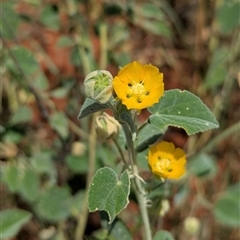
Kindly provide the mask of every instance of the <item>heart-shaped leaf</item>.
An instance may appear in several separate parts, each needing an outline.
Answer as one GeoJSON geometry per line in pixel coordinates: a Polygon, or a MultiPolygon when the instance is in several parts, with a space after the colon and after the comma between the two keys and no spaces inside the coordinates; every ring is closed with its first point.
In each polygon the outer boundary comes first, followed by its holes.
{"type": "Polygon", "coordinates": [[[115,217],[122,209],[126,207],[129,201],[128,198],[130,190],[130,181],[128,173],[126,170],[124,171],[119,179],[115,171],[109,167],[105,167],[98,170],[93,177],[88,195],[88,206],[90,213],[99,210],[103,210],[107,212],[109,216],[109,223],[112,223],[115,217]]]}

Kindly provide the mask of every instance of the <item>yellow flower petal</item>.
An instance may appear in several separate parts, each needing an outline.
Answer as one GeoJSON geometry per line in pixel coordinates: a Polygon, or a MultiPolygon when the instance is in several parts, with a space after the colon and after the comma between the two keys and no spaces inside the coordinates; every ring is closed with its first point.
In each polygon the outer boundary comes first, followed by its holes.
{"type": "Polygon", "coordinates": [[[129,109],[136,109],[141,110],[141,109],[149,107],[158,102],[164,91],[163,74],[159,72],[158,68],[149,64],[143,65],[135,61],[128,64],[121,69],[118,74],[113,80],[113,85],[115,93],[122,102],[129,109]]]}
{"type": "Polygon", "coordinates": [[[185,172],[185,168],[186,160],[185,154],[183,150],[179,148],[175,148],[174,144],[169,142],[164,141],[150,147],[149,149],[148,156],[148,162],[151,169],[154,174],[159,177],[173,179],[177,179],[181,177],[185,172]]]}

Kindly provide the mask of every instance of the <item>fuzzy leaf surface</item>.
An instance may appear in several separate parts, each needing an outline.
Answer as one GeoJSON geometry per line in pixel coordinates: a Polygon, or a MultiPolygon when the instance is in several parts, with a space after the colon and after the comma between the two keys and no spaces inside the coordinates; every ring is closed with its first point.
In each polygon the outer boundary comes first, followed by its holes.
{"type": "Polygon", "coordinates": [[[162,130],[169,126],[179,127],[184,129],[188,135],[190,135],[216,128],[220,126],[212,113],[206,105],[202,102],[200,98],[193,94],[188,91],[183,91],[176,89],[173,90],[165,91],[164,95],[159,102],[148,109],[152,114],[149,118],[149,122],[162,130]]]}
{"type": "Polygon", "coordinates": [[[78,116],[78,120],[79,119],[83,118],[95,112],[97,112],[104,109],[108,108],[108,105],[106,104],[101,104],[92,99],[88,98],[86,98],[86,99],[80,110],[80,112],[78,116]]]}
{"type": "Polygon", "coordinates": [[[129,176],[127,171],[124,171],[119,178],[114,170],[108,167],[105,167],[98,170],[93,177],[88,195],[88,206],[90,213],[99,210],[103,210],[107,212],[109,217],[109,223],[112,223],[115,217],[122,209],[126,207],[129,201],[128,198],[130,190],[130,181],[129,176]]]}

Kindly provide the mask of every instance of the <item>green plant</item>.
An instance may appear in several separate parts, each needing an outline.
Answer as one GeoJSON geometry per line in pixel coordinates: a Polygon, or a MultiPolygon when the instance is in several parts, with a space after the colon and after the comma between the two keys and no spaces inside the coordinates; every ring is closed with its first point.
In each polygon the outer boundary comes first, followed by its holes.
{"type": "MultiPolygon", "coordinates": [[[[163,137],[168,127],[172,126],[184,128],[188,135],[218,127],[218,123],[208,108],[203,104],[199,98],[187,91],[173,90],[165,91],[163,96],[163,84],[162,74],[158,72],[158,69],[150,65],[142,65],[134,61],[122,68],[117,76],[112,81],[112,76],[105,71],[99,71],[94,74],[89,74],[85,79],[85,83],[91,81],[92,83],[91,87],[85,84],[85,89],[89,96],[80,111],[79,118],[81,118],[105,108],[110,108],[116,120],[121,124],[125,137],[125,141],[128,151],[128,157],[126,160],[123,151],[123,149],[118,142],[117,136],[118,130],[118,123],[115,123],[115,127],[114,136],[110,128],[110,122],[106,120],[96,125],[96,129],[101,129],[99,139],[106,139],[113,138],[122,158],[123,165],[118,167],[123,169],[120,176],[112,169],[108,167],[100,168],[94,175],[88,190],[88,207],[90,211],[104,210],[108,213],[110,225],[116,216],[127,205],[131,186],[134,191],[140,210],[144,227],[144,233],[143,235],[145,239],[152,239],[151,229],[147,209],[148,205],[152,206],[152,200],[148,197],[155,188],[147,187],[152,185],[154,179],[150,179],[147,183],[139,176],[139,167],[137,161],[137,151],[134,149],[139,149],[138,142],[143,142],[140,133],[146,128],[157,127],[160,131],[159,137],[163,137]],[[135,119],[139,109],[147,107],[151,114],[147,121],[141,126],[137,126],[135,119]],[[104,98],[99,98],[101,92],[106,92],[112,85],[117,96],[114,100],[110,91],[104,98]],[[110,80],[107,85],[101,80],[104,77],[110,80]]],[[[154,144],[150,149],[148,156],[148,163],[154,175],[160,177],[160,182],[164,182],[163,178],[177,179],[184,174],[185,156],[183,151],[166,142],[162,142],[157,144],[152,139],[155,133],[152,134],[148,133],[144,138],[145,149],[154,144]]],[[[90,149],[94,148],[90,145],[90,149]]]]}
{"type": "MultiPolygon", "coordinates": [[[[119,231],[127,239],[144,238],[142,220],[137,203],[144,199],[141,209],[146,207],[154,239],[221,237],[234,239],[239,224],[239,184],[238,137],[239,127],[238,70],[239,40],[238,1],[201,1],[191,4],[185,1],[175,5],[175,1],[94,1],[65,0],[44,2],[36,0],[2,1],[2,26],[0,33],[3,46],[1,50],[1,117],[0,134],[1,138],[0,165],[1,187],[0,236],[4,238],[75,239],[93,238],[100,239],[119,239],[119,231]],[[164,77],[165,89],[164,96],[160,85],[155,106],[147,105],[148,110],[131,110],[126,107],[128,100],[146,101],[135,93],[137,89],[148,97],[147,85],[137,82],[137,88],[114,87],[125,90],[120,102],[112,93],[112,81],[100,81],[97,95],[89,95],[92,99],[98,96],[98,102],[89,98],[85,99],[83,79],[97,69],[106,69],[116,78],[118,67],[122,67],[134,60],[159,67],[164,77]],[[171,151],[172,156],[181,146],[187,154],[180,154],[181,164],[186,164],[184,168],[177,166],[187,173],[178,180],[162,180],[170,168],[158,172],[156,166],[170,166],[165,157],[154,167],[156,150],[162,146],[153,144],[159,141],[164,144],[168,141],[174,142],[177,147],[171,151]],[[113,202],[120,198],[118,208],[109,210],[110,217],[103,211],[89,213],[88,204],[93,212],[102,200],[101,195],[98,202],[87,201],[106,189],[90,187],[93,182],[97,187],[100,181],[114,188],[113,202]],[[206,127],[202,118],[214,116],[221,125],[218,129],[197,133],[218,126],[216,121],[206,127]],[[129,151],[133,153],[132,143],[136,154],[136,168],[131,166],[129,151]],[[199,114],[198,110],[191,112],[189,102],[199,105],[205,114],[199,114]],[[142,196],[134,187],[136,182],[144,189],[142,196]],[[169,104],[178,117],[169,116],[169,104]],[[101,84],[109,86],[101,95],[101,84]],[[153,155],[153,166],[146,160],[153,155]],[[76,118],[81,105],[81,120],[76,118]],[[125,184],[122,190],[119,177],[125,184]],[[108,178],[102,179],[101,170],[108,178]],[[181,91],[173,88],[185,89],[189,91],[181,91]],[[206,104],[213,113],[206,109],[206,104]],[[191,122],[186,122],[186,115],[191,122]]],[[[148,226],[145,209],[144,222],[148,226]]],[[[172,173],[183,174],[175,169],[172,173]]],[[[89,86],[94,86],[94,79],[89,86]]]]}

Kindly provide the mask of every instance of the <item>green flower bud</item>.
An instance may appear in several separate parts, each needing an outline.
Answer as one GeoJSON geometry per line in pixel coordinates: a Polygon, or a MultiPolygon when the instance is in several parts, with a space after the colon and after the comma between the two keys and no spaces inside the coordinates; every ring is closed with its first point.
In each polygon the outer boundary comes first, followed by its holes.
{"type": "Polygon", "coordinates": [[[96,118],[96,124],[95,126],[97,135],[100,141],[105,141],[118,135],[120,129],[120,125],[117,120],[106,113],[103,113],[102,115],[96,118]]]}
{"type": "Polygon", "coordinates": [[[103,70],[97,70],[90,73],[86,76],[84,81],[84,85],[86,96],[97,101],[98,102],[102,104],[104,104],[108,102],[112,95],[113,89],[112,80],[113,78],[110,72],[103,70]]]}

